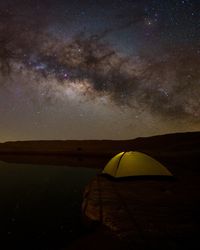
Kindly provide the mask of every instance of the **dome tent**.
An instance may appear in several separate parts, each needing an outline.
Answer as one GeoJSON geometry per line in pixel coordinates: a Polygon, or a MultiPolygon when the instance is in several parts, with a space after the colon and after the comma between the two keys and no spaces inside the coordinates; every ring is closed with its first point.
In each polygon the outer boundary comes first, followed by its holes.
{"type": "Polygon", "coordinates": [[[113,157],[107,164],[102,172],[117,178],[119,177],[138,176],[172,176],[172,175],[169,170],[156,160],[149,156],[145,154],[140,152],[131,151],[129,152],[122,152],[113,157]]]}

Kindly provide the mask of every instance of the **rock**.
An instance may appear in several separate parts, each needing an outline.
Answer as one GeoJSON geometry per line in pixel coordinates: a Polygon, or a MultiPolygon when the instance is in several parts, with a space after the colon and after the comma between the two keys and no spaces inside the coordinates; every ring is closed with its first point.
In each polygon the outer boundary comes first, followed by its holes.
{"type": "Polygon", "coordinates": [[[200,205],[200,199],[196,191],[200,189],[199,176],[183,176],[179,179],[167,180],[140,179],[116,180],[100,175],[91,181],[85,190],[82,208],[84,218],[93,226],[101,225],[108,229],[119,239],[128,244],[130,243],[136,249],[145,249],[149,248],[156,249],[182,249],[187,246],[190,249],[198,243],[198,222],[200,205]]]}

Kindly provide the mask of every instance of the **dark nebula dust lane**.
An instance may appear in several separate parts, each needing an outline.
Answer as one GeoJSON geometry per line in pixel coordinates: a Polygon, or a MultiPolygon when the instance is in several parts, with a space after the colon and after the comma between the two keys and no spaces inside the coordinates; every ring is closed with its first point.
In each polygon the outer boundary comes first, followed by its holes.
{"type": "Polygon", "coordinates": [[[0,5],[0,133],[0,141],[25,139],[124,139],[161,133],[199,130],[200,124],[200,2],[187,0],[183,1],[174,0],[170,1],[159,0],[145,1],[56,1],[33,1],[13,0],[7,1],[1,0],[0,5]]]}

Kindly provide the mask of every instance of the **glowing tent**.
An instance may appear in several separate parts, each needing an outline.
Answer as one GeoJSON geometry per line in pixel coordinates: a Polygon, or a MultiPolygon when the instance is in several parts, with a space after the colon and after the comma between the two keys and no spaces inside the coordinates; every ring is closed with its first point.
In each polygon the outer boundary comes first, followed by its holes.
{"type": "Polygon", "coordinates": [[[156,160],[149,156],[145,154],[140,152],[131,151],[129,152],[122,152],[113,157],[107,164],[104,169],[103,173],[110,175],[114,177],[119,177],[138,176],[172,176],[172,175],[169,171],[169,170],[156,160]]]}

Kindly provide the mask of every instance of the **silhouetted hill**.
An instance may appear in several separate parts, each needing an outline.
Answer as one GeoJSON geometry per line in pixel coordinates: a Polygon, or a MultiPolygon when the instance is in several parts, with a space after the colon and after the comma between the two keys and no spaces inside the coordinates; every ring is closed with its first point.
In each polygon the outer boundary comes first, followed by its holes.
{"type": "Polygon", "coordinates": [[[23,163],[44,164],[61,165],[82,166],[96,168],[102,168],[111,157],[122,151],[140,151],[150,155],[165,164],[171,169],[182,169],[181,172],[190,170],[199,171],[200,151],[200,132],[189,132],[185,133],[179,133],[162,135],[140,138],[129,140],[91,140],[43,141],[21,141],[0,143],[0,161],[23,163]],[[187,166],[184,169],[183,166],[187,166]]]}
{"type": "Polygon", "coordinates": [[[166,151],[183,150],[200,149],[200,132],[189,132],[185,133],[180,133],[161,135],[154,136],[148,137],[140,137],[135,139],[129,140],[73,140],[37,141],[14,141],[10,142],[0,143],[0,153],[26,153],[53,154],[51,153],[58,154],[109,154],[116,153],[121,151],[136,150],[155,151],[153,150],[166,151]]]}

